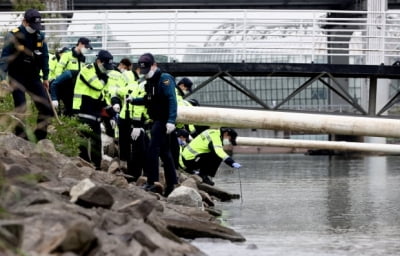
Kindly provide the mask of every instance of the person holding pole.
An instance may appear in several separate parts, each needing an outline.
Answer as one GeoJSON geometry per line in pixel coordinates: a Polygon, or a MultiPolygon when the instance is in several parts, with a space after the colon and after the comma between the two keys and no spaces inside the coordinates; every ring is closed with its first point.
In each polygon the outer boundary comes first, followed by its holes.
{"type": "MultiPolygon", "coordinates": [[[[47,138],[47,128],[54,114],[52,109],[50,100],[48,96],[49,83],[48,79],[49,71],[49,55],[44,33],[42,32],[41,15],[37,9],[29,9],[25,11],[23,20],[21,25],[13,29],[6,35],[0,59],[1,80],[5,79],[5,74],[8,73],[8,79],[12,89],[12,93],[16,115],[20,120],[24,120],[24,115],[27,109],[26,98],[25,91],[30,95],[38,111],[38,115],[33,140],[38,141],[47,138]],[[40,70],[43,74],[40,78],[40,70]]],[[[15,128],[15,134],[23,138],[28,139],[28,135],[23,122],[19,122],[15,128]]]]}
{"type": "Polygon", "coordinates": [[[222,146],[236,145],[236,140],[237,134],[235,129],[223,127],[219,129],[208,129],[204,131],[196,137],[186,146],[184,148],[181,154],[180,165],[186,172],[194,174],[197,169],[199,172],[199,176],[202,178],[203,182],[212,186],[214,183],[209,176],[214,177],[218,169],[221,162],[223,161],[228,165],[236,169],[240,169],[241,165],[233,160],[224,150],[222,146]]]}

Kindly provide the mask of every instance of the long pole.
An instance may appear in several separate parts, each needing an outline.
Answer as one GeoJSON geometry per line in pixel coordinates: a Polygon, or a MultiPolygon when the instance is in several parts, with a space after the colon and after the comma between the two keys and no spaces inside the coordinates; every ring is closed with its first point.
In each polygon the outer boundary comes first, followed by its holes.
{"type": "Polygon", "coordinates": [[[266,138],[244,137],[239,137],[236,139],[237,145],[246,146],[270,146],[285,147],[296,148],[319,149],[327,149],[341,151],[353,151],[366,152],[377,153],[396,154],[400,154],[400,145],[389,144],[369,143],[352,142],[340,141],[320,141],[304,140],[284,139],[266,138]]]}
{"type": "Polygon", "coordinates": [[[400,120],[397,119],[350,116],[301,113],[293,113],[263,110],[250,110],[206,107],[189,107],[179,106],[177,122],[186,123],[190,123],[220,127],[225,126],[236,128],[245,128],[295,131],[324,134],[333,134],[382,137],[400,137],[400,120]]]}

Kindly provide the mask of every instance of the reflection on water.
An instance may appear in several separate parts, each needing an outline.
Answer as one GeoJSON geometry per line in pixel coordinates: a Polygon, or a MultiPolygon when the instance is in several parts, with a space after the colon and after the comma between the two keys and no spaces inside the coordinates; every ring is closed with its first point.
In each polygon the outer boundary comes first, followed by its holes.
{"type": "Polygon", "coordinates": [[[238,172],[222,165],[215,180],[217,186],[233,193],[240,193],[240,181],[242,185],[243,199],[225,203],[220,203],[216,206],[224,211],[223,218],[228,225],[246,237],[247,242],[236,244],[224,241],[198,239],[192,242],[206,253],[213,256],[240,255],[252,256],[269,255],[400,255],[400,157],[393,156],[383,157],[353,157],[290,155],[236,155],[235,159],[243,165],[238,176],[238,172]]]}

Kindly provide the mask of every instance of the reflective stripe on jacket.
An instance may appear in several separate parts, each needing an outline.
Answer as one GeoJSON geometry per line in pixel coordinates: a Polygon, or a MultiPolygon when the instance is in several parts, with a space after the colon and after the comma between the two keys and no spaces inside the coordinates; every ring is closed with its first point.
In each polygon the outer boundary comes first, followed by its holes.
{"type": "Polygon", "coordinates": [[[87,96],[94,100],[102,101],[103,95],[102,95],[105,85],[104,81],[99,78],[96,72],[96,69],[93,64],[88,64],[82,68],[77,78],[74,90],[73,109],[76,110],[80,110],[82,105],[82,100],[84,96],[87,96]]]}
{"type": "Polygon", "coordinates": [[[214,152],[224,161],[230,156],[224,151],[222,142],[221,137],[221,133],[219,129],[209,129],[204,131],[196,137],[183,149],[182,153],[182,157],[186,160],[191,160],[195,159],[199,155],[205,153],[214,152]]]}

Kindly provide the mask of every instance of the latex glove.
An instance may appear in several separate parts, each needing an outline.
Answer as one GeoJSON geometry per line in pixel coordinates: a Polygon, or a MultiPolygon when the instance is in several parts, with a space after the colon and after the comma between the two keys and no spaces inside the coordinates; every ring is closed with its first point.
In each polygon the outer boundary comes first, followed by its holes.
{"type": "Polygon", "coordinates": [[[232,166],[233,168],[237,169],[241,168],[241,164],[235,162],[235,163],[232,164],[232,166]]]}
{"type": "Polygon", "coordinates": [[[167,123],[166,126],[166,133],[168,134],[172,133],[175,129],[175,124],[169,123],[167,123]]]}
{"type": "Polygon", "coordinates": [[[117,125],[117,124],[116,120],[112,119],[110,120],[110,124],[113,130],[114,129],[115,129],[117,125]]]}
{"type": "Polygon", "coordinates": [[[125,103],[132,103],[133,102],[133,98],[129,96],[130,97],[127,97],[125,101],[127,102],[125,103]]]}
{"type": "Polygon", "coordinates": [[[52,100],[52,103],[53,107],[57,109],[59,107],[59,103],[58,100],[52,100]]]}
{"type": "Polygon", "coordinates": [[[143,130],[144,133],[144,129],[142,128],[133,128],[133,129],[131,133],[131,137],[133,141],[137,140],[143,130]]]}
{"type": "Polygon", "coordinates": [[[121,108],[120,109],[120,104],[114,104],[112,107],[115,112],[118,113],[119,113],[121,108]]]}

